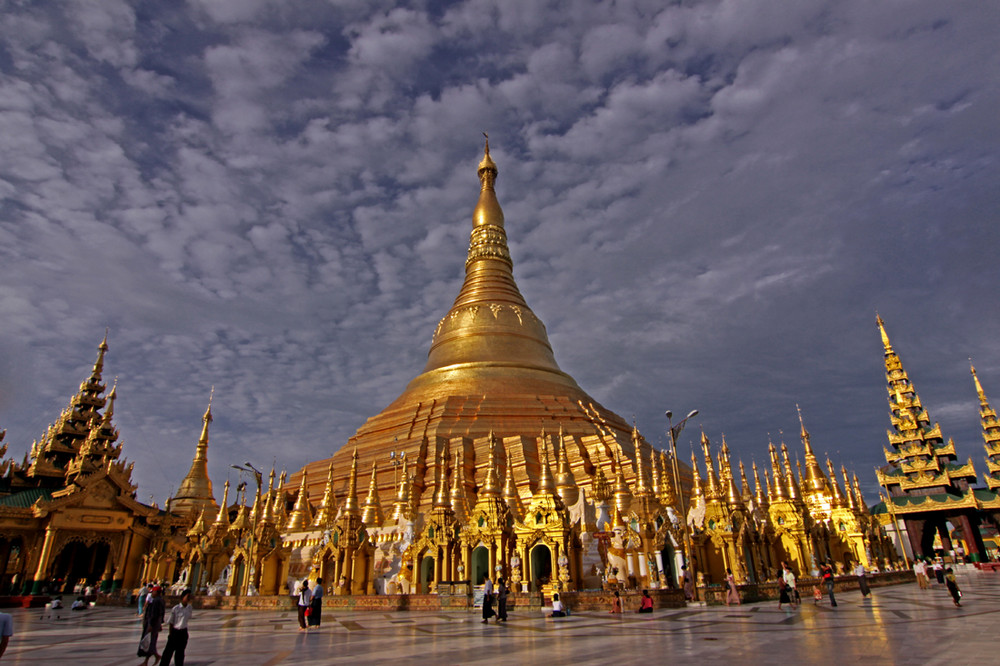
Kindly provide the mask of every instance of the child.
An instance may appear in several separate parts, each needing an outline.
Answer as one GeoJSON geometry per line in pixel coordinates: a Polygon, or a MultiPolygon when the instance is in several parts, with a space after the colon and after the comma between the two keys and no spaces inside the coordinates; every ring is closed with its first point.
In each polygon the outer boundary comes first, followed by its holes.
{"type": "Polygon", "coordinates": [[[818,605],[822,598],[822,593],[818,585],[814,585],[813,588],[814,605],[818,605]]]}

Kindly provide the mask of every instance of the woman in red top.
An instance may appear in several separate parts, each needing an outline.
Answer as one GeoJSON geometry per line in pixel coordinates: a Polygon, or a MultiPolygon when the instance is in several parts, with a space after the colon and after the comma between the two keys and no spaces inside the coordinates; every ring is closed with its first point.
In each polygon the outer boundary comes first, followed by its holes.
{"type": "Polygon", "coordinates": [[[653,613],[653,601],[649,595],[648,590],[643,590],[641,599],[640,608],[638,609],[638,613],[653,613]]]}

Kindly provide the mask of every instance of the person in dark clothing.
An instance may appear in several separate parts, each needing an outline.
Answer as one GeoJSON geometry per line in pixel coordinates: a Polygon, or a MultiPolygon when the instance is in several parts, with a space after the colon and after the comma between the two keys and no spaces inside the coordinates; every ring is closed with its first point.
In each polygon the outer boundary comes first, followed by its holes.
{"type": "Polygon", "coordinates": [[[504,579],[501,576],[498,580],[496,595],[497,601],[497,618],[496,622],[507,622],[507,599],[509,594],[509,590],[505,583],[504,579]]]}
{"type": "Polygon", "coordinates": [[[315,628],[319,628],[321,623],[322,607],[322,600],[324,592],[322,585],[324,579],[318,578],[312,592],[312,596],[310,604],[310,614],[308,617],[308,626],[310,629],[315,628]]]}
{"type": "Polygon", "coordinates": [[[944,578],[947,588],[953,599],[954,605],[957,607],[961,607],[960,598],[961,600],[961,592],[958,587],[956,578],[951,567],[948,567],[944,572],[944,578]]]}
{"type": "Polygon", "coordinates": [[[159,662],[161,656],[157,649],[157,640],[163,623],[165,612],[165,605],[162,595],[162,589],[158,586],[154,586],[151,591],[151,598],[145,605],[143,615],[143,636],[150,634],[149,646],[145,651],[141,650],[136,655],[146,657],[142,666],[148,666],[150,656],[155,656],[155,663],[159,662]]]}
{"type": "Polygon", "coordinates": [[[834,576],[834,572],[832,566],[828,563],[820,565],[820,571],[822,579],[826,587],[830,601],[831,607],[837,607],[837,602],[834,593],[834,587],[835,583],[834,576]]]}

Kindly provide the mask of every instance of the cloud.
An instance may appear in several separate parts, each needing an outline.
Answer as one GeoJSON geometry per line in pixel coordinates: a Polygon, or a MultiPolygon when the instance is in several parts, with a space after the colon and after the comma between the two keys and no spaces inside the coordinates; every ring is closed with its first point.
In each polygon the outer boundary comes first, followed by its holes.
{"type": "Polygon", "coordinates": [[[197,437],[209,389],[217,387],[210,461],[218,485],[236,458],[294,467],[331,453],[421,371],[433,329],[462,283],[482,130],[489,130],[518,285],[547,327],[559,364],[596,398],[654,434],[663,430],[662,411],[697,407],[709,435],[724,431],[734,452],[748,458],[762,453],[768,432],[797,433],[796,402],[801,403],[816,445],[863,471],[879,462],[888,423],[874,310],[881,311],[931,414],[967,455],[978,455],[978,425],[964,359],[975,356],[988,391],[1000,312],[988,305],[1000,275],[992,253],[997,173],[997,15],[981,4],[822,2],[569,3],[469,1],[448,4],[217,2],[142,8],[111,2],[11,7],[0,19],[0,254],[5,274],[0,297],[1,356],[19,359],[0,368],[0,422],[14,451],[26,449],[56,415],[88,371],[105,326],[112,329],[107,373],[119,375],[119,423],[142,490],[161,498],[180,481],[197,437]]]}

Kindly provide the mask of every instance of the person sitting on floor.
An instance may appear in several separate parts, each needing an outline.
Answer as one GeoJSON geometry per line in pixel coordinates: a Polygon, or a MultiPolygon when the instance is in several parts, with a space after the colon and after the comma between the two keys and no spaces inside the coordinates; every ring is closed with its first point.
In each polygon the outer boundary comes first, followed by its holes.
{"type": "Polygon", "coordinates": [[[72,603],[71,608],[72,611],[77,611],[84,610],[88,607],[82,596],[79,597],[72,603]]]}
{"type": "Polygon", "coordinates": [[[564,609],[563,605],[559,598],[559,594],[554,594],[552,602],[552,613],[548,616],[553,618],[558,617],[565,617],[566,613],[564,609]]]}
{"type": "Polygon", "coordinates": [[[648,590],[643,590],[642,595],[640,602],[640,607],[637,612],[640,613],[653,613],[653,601],[649,594],[648,590]]]}

